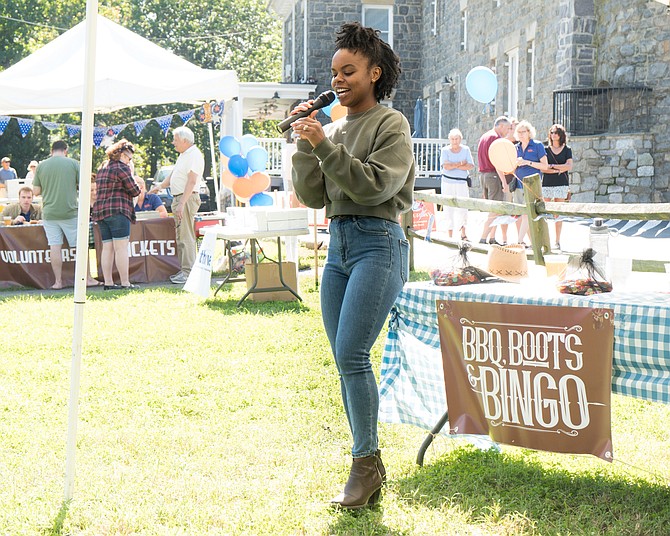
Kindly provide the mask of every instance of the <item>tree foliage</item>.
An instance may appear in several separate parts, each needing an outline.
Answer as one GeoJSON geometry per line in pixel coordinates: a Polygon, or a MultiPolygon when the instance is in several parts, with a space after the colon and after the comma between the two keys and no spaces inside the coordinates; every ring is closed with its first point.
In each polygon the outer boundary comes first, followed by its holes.
{"type": "MultiPolygon", "coordinates": [[[[281,24],[277,17],[269,13],[264,0],[201,0],[197,2],[185,2],[181,0],[109,0],[99,5],[99,13],[164,48],[203,68],[236,70],[240,81],[279,81],[281,72],[281,24]]],[[[0,70],[7,68],[30,54],[85,18],[86,0],[13,0],[0,3],[0,70]]],[[[156,122],[149,123],[138,137],[135,133],[132,122],[189,109],[193,105],[175,104],[131,108],[108,114],[98,114],[95,118],[95,125],[130,124],[118,135],[133,141],[138,147],[138,171],[146,176],[153,175],[160,166],[174,161],[176,154],[170,142],[170,136],[165,137],[156,122]]],[[[50,140],[66,136],[65,132],[55,131],[50,133],[37,122],[26,138],[21,138],[15,121],[11,121],[4,135],[0,137],[0,156],[12,155],[13,165],[22,177],[30,160],[48,156],[50,140]]],[[[203,149],[209,145],[206,125],[191,120],[188,125],[195,133],[197,142],[203,149]]],[[[79,113],[46,117],[32,117],[38,121],[43,119],[60,123],[79,124],[81,120],[79,113]]],[[[94,151],[94,167],[104,159],[103,149],[94,151]]],[[[79,138],[66,138],[75,155],[79,138]]],[[[182,124],[176,115],[172,127],[182,124]]],[[[98,43],[98,46],[114,46],[114,43],[98,43]]],[[[209,169],[209,151],[204,151],[209,169]]]]}

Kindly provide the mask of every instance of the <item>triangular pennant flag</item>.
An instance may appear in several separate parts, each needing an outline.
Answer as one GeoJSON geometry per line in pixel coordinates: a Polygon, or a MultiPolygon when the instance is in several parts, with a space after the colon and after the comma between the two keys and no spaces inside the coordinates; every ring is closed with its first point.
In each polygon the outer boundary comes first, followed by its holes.
{"type": "Polygon", "coordinates": [[[5,129],[8,125],[10,118],[9,116],[0,116],[0,135],[4,134],[5,129]]]}
{"type": "Polygon", "coordinates": [[[212,105],[212,114],[220,116],[222,116],[224,111],[224,101],[219,102],[212,105]]]}
{"type": "Polygon", "coordinates": [[[194,115],[194,110],[187,110],[189,111],[178,112],[178,115],[182,120],[185,125],[194,115]]]}
{"type": "Polygon", "coordinates": [[[112,131],[114,136],[118,135],[120,132],[126,128],[127,124],[124,124],[120,125],[115,125],[109,128],[112,131]]]}
{"type": "Polygon", "coordinates": [[[33,126],[35,122],[34,120],[30,119],[21,118],[17,118],[17,122],[18,122],[21,135],[25,138],[25,136],[29,133],[33,126]]]}
{"type": "Polygon", "coordinates": [[[72,137],[78,135],[81,131],[81,126],[77,125],[72,125],[66,124],[65,126],[68,134],[68,136],[72,137]]]}
{"type": "Polygon", "coordinates": [[[94,127],[93,136],[93,141],[95,148],[99,148],[101,143],[107,132],[107,127],[94,127]]]}
{"type": "Polygon", "coordinates": [[[173,115],[175,114],[171,114],[163,116],[154,119],[156,120],[156,121],[159,125],[164,135],[167,136],[167,133],[172,121],[173,115]]]}
{"type": "Polygon", "coordinates": [[[60,126],[62,126],[55,122],[49,122],[41,121],[42,125],[49,130],[52,131],[60,127],[60,126]]]}
{"type": "Polygon", "coordinates": [[[151,120],[152,119],[143,119],[145,120],[134,121],[133,125],[135,129],[136,135],[140,135],[140,134],[146,126],[151,120]]]}

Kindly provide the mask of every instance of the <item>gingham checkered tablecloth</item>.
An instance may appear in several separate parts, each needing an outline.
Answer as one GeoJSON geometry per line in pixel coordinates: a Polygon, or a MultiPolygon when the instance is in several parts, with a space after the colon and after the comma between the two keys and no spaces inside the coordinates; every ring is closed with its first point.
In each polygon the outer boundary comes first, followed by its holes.
{"type": "Polygon", "coordinates": [[[670,294],[647,292],[617,292],[586,296],[563,295],[557,292],[538,292],[538,288],[508,283],[495,283],[449,287],[440,287],[428,282],[406,284],[392,309],[389,329],[382,360],[380,386],[380,422],[413,424],[428,429],[432,428],[446,410],[446,401],[435,300],[451,299],[470,302],[587,307],[606,307],[614,310],[615,334],[613,362],[612,392],[647,400],[670,404],[670,294]]]}

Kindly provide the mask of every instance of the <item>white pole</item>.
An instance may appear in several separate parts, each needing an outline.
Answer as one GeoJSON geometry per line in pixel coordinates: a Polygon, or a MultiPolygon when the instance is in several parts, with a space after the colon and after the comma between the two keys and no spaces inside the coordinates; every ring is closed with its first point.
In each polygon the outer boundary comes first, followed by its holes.
{"type": "MultiPolygon", "coordinates": [[[[214,142],[213,125],[212,121],[208,125],[209,136],[211,155],[211,163],[212,177],[214,182],[214,186],[216,199],[216,203],[217,211],[221,213],[218,178],[217,177],[217,167],[216,154],[214,142]]],[[[218,145],[215,147],[218,148],[218,145]]]]}
{"type": "Polygon", "coordinates": [[[68,410],[68,428],[66,448],[65,487],[65,501],[71,500],[73,496],[75,469],[76,439],[78,415],[78,401],[79,395],[84,309],[86,298],[87,268],[89,252],[88,246],[90,199],[93,135],[96,38],[98,4],[96,0],[87,0],[86,21],[86,49],[84,70],[85,76],[82,115],[81,146],[77,238],[74,299],[74,321],[69,401],[68,410]]]}

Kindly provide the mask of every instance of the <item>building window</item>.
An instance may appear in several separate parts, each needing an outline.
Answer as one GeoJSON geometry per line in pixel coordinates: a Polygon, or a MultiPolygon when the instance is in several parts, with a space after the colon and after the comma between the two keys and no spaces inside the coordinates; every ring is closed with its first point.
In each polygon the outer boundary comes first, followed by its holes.
{"type": "Polygon", "coordinates": [[[501,0],[492,0],[493,8],[499,8],[501,5],[501,0]]]}
{"type": "Polygon", "coordinates": [[[515,48],[507,53],[507,106],[506,115],[517,117],[518,115],[518,76],[519,54],[519,49],[515,48]]]}
{"type": "Polygon", "coordinates": [[[460,51],[467,51],[467,10],[461,10],[460,41],[460,51]]]}
{"type": "Polygon", "coordinates": [[[386,6],[382,5],[363,5],[362,10],[362,24],[367,27],[371,27],[380,31],[380,37],[393,48],[393,5],[386,6]]]}
{"type": "Polygon", "coordinates": [[[431,31],[431,32],[433,36],[437,35],[437,30],[438,8],[438,0],[433,0],[432,4],[433,8],[432,26],[431,31]]]}
{"type": "Polygon", "coordinates": [[[526,60],[527,64],[526,66],[527,72],[527,86],[526,97],[527,101],[534,101],[534,89],[535,67],[535,40],[530,40],[528,44],[526,60]]]}
{"type": "MultiPolygon", "coordinates": [[[[491,58],[489,61],[489,67],[496,75],[497,77],[497,58],[491,58]]],[[[497,93],[490,105],[493,111],[495,111],[497,97],[497,93]]]]}

